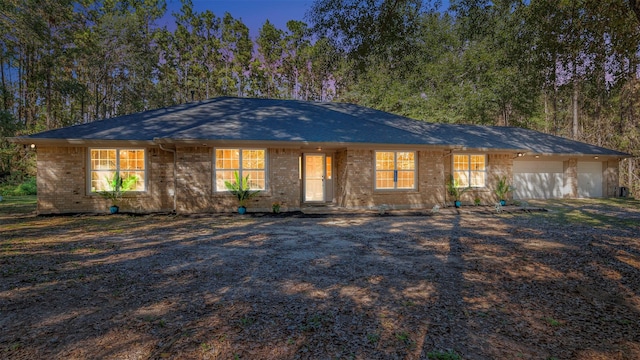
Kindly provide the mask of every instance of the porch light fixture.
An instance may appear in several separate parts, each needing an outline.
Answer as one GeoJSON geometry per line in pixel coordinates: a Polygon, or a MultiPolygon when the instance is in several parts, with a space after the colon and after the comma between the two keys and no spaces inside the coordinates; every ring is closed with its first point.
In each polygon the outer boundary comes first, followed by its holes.
{"type": "Polygon", "coordinates": [[[539,155],[535,155],[535,157],[536,159],[540,157],[539,155]]]}
{"type": "Polygon", "coordinates": [[[32,143],[30,146],[31,149],[35,149],[36,145],[32,143]]]}
{"type": "Polygon", "coordinates": [[[524,153],[519,152],[518,154],[517,152],[517,157],[521,157],[524,156],[524,153]]]}
{"type": "Polygon", "coordinates": [[[322,151],[322,148],[321,147],[317,147],[316,150],[318,151],[322,151]]]}
{"type": "Polygon", "coordinates": [[[599,156],[594,156],[594,159],[597,159],[595,160],[599,159],[599,156]]]}

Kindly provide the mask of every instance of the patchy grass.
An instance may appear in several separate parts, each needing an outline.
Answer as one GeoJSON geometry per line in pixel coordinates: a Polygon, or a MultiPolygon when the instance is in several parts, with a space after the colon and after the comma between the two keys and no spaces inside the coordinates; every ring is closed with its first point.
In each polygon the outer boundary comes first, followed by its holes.
{"type": "Polygon", "coordinates": [[[462,360],[462,357],[456,353],[452,350],[448,350],[450,351],[434,351],[427,353],[427,358],[430,360],[462,360]]]}
{"type": "Polygon", "coordinates": [[[36,211],[37,201],[37,196],[33,195],[27,195],[23,196],[3,196],[3,199],[0,203],[0,215],[14,215],[27,214],[32,213],[36,211]]]}
{"type": "Polygon", "coordinates": [[[562,325],[563,324],[559,321],[553,318],[548,317],[544,319],[547,324],[553,327],[557,327],[562,325]]]}
{"type": "Polygon", "coordinates": [[[539,218],[557,223],[580,224],[601,228],[624,227],[630,227],[637,226],[640,221],[640,200],[629,198],[610,198],[606,199],[583,199],[561,200],[529,201],[530,205],[542,207],[548,210],[547,212],[536,213],[539,218]]]}

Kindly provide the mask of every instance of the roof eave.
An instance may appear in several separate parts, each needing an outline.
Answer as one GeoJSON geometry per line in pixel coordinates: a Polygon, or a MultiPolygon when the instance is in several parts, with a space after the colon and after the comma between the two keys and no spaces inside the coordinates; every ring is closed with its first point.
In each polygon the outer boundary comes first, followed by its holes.
{"type": "Polygon", "coordinates": [[[590,153],[538,153],[530,151],[526,151],[525,154],[526,157],[530,157],[534,156],[541,157],[553,157],[576,158],[583,158],[587,157],[591,158],[595,160],[610,159],[617,159],[632,158],[633,156],[629,154],[621,153],[610,154],[590,153]]]}
{"type": "Polygon", "coordinates": [[[287,148],[322,148],[327,149],[350,148],[422,148],[447,149],[445,150],[462,148],[462,146],[456,145],[434,144],[411,144],[389,143],[340,142],[322,141],[290,140],[246,140],[224,139],[184,139],[162,138],[154,138],[154,144],[185,146],[261,146],[287,148]]]}
{"type": "Polygon", "coordinates": [[[8,138],[9,141],[13,143],[26,145],[45,146],[111,146],[116,145],[120,146],[124,145],[129,146],[136,146],[155,145],[154,141],[150,140],[117,140],[95,139],[70,139],[36,138],[25,136],[17,137],[8,138]]]}
{"type": "Polygon", "coordinates": [[[589,157],[597,159],[618,159],[633,158],[633,155],[624,153],[609,154],[563,153],[537,153],[528,149],[490,148],[484,147],[476,148],[453,144],[414,144],[343,142],[310,141],[298,140],[245,140],[223,139],[187,139],[155,138],[151,140],[121,140],[87,139],[36,138],[28,136],[8,137],[9,142],[18,144],[40,146],[157,146],[158,144],[180,146],[256,146],[257,144],[261,146],[287,148],[322,148],[327,149],[350,148],[420,148],[449,150],[456,152],[514,153],[514,158],[524,158],[537,155],[544,157],[589,157]]]}

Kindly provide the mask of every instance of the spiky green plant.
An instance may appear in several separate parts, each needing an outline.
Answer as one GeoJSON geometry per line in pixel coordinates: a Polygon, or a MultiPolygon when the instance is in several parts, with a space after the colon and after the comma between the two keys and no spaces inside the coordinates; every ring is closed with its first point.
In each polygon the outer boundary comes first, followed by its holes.
{"type": "Polygon", "coordinates": [[[507,183],[507,181],[506,176],[502,176],[504,177],[499,178],[495,190],[494,188],[494,193],[498,196],[498,200],[505,200],[508,193],[516,190],[515,189],[515,188],[507,183]]]}
{"type": "Polygon", "coordinates": [[[466,192],[470,190],[471,189],[470,187],[462,188],[458,180],[452,175],[451,174],[449,180],[447,183],[447,191],[450,196],[453,197],[454,201],[459,201],[461,196],[466,192]]]}
{"type": "Polygon", "coordinates": [[[259,190],[251,190],[249,184],[249,175],[243,178],[239,174],[236,170],[234,174],[235,181],[233,182],[225,181],[225,186],[231,193],[237,197],[239,205],[239,207],[246,207],[247,201],[256,195],[261,191],[259,190]]]}
{"type": "Polygon", "coordinates": [[[104,198],[112,201],[113,205],[117,205],[118,201],[122,198],[123,194],[133,189],[138,181],[138,177],[135,175],[131,175],[125,178],[120,176],[119,172],[115,172],[112,177],[107,179],[108,190],[104,190],[97,193],[104,198]]]}

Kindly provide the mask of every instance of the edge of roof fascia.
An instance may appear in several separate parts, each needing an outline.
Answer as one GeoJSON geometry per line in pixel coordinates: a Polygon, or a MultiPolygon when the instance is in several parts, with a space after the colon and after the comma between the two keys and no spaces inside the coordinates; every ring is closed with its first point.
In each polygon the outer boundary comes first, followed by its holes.
{"type": "Polygon", "coordinates": [[[528,150],[524,152],[526,156],[523,156],[523,158],[535,156],[546,157],[575,157],[582,158],[587,157],[591,158],[595,157],[604,158],[616,158],[618,159],[631,158],[635,157],[632,155],[620,152],[617,154],[610,154],[588,153],[538,153],[528,150]]]}
{"type": "Polygon", "coordinates": [[[27,136],[21,136],[8,138],[10,142],[18,144],[42,146],[58,146],[62,145],[89,146],[111,146],[114,144],[125,144],[134,146],[147,145],[154,145],[154,142],[150,140],[118,140],[96,139],[61,139],[39,138],[34,138],[27,136]]]}
{"type": "Polygon", "coordinates": [[[95,139],[65,139],[35,138],[28,136],[7,137],[10,142],[17,144],[43,146],[59,146],[63,145],[82,146],[112,146],[116,144],[124,144],[133,146],[148,145],[159,145],[208,146],[238,144],[254,145],[258,143],[274,145],[284,148],[317,147],[326,146],[332,147],[355,148],[377,147],[398,148],[429,148],[449,150],[453,152],[470,152],[477,151],[491,153],[521,153],[525,154],[524,158],[534,155],[546,157],[595,157],[624,159],[633,158],[637,156],[619,151],[615,154],[577,153],[536,153],[528,149],[504,148],[475,148],[452,144],[448,145],[436,144],[417,144],[371,143],[333,142],[284,141],[264,140],[223,140],[156,138],[152,140],[117,140],[95,139]]]}
{"type": "MultiPolygon", "coordinates": [[[[264,144],[286,148],[315,147],[348,148],[368,148],[375,147],[398,148],[429,148],[449,150],[467,150],[463,146],[459,145],[425,144],[378,143],[346,142],[314,141],[312,142],[301,140],[296,141],[292,140],[281,141],[275,140],[236,140],[232,139],[224,140],[197,139],[153,138],[154,144],[192,146],[207,146],[230,145],[249,145],[264,144]]],[[[509,148],[508,152],[518,151],[509,148]]]]}

